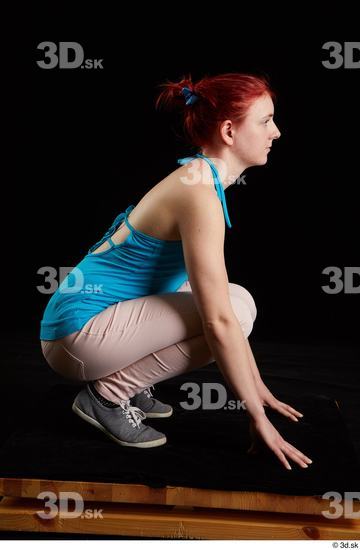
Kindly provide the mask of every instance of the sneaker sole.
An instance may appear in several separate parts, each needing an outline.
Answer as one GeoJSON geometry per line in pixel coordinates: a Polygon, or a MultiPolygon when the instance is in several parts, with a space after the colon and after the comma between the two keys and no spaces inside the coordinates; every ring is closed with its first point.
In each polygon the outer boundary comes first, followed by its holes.
{"type": "Polygon", "coordinates": [[[97,421],[85,413],[73,402],[72,407],[72,411],[85,421],[99,429],[115,442],[123,446],[128,446],[132,447],[145,448],[160,446],[167,442],[166,436],[159,439],[146,442],[131,443],[129,442],[123,441],[117,438],[112,434],[102,425],[97,421]]]}
{"type": "Polygon", "coordinates": [[[147,418],[164,418],[172,416],[173,412],[173,409],[172,409],[168,412],[157,413],[153,412],[145,413],[147,418]]]}

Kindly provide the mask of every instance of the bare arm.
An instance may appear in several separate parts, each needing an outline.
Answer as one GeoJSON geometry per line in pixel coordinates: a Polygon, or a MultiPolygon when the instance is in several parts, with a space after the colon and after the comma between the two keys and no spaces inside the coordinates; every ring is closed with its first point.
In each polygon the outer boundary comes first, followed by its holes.
{"type": "Polygon", "coordinates": [[[221,203],[211,190],[204,187],[189,186],[180,198],[176,209],[178,226],[181,236],[185,262],[194,300],[201,318],[204,336],[221,372],[236,396],[246,403],[246,409],[251,418],[250,424],[253,436],[261,438],[276,455],[286,468],[290,468],[286,455],[302,465],[306,465],[307,456],[283,439],[268,419],[261,401],[255,381],[258,374],[254,369],[242,329],[232,307],[229,292],[229,285],[223,253],[225,226],[221,203]]]}
{"type": "Polygon", "coordinates": [[[177,207],[178,225],[182,240],[185,262],[195,302],[202,321],[204,336],[222,374],[238,399],[245,400],[247,412],[254,418],[265,413],[257,391],[247,351],[246,343],[241,326],[233,310],[229,294],[229,287],[224,255],[224,244],[225,226],[221,203],[210,189],[201,186],[197,188],[189,187],[177,207]]]}
{"type": "Polygon", "coordinates": [[[291,406],[283,402],[278,400],[271,392],[265,384],[261,377],[253,354],[248,339],[246,339],[246,345],[248,353],[248,356],[259,397],[263,405],[269,406],[285,416],[297,422],[299,418],[303,417],[303,414],[295,409],[291,406]]]}
{"type": "Polygon", "coordinates": [[[251,418],[255,419],[266,414],[258,393],[255,379],[247,351],[247,340],[244,336],[240,325],[236,317],[231,321],[227,322],[219,322],[206,327],[204,333],[206,340],[219,367],[225,379],[237,398],[241,400],[245,400],[246,409],[251,418]]]}
{"type": "Polygon", "coordinates": [[[263,382],[259,371],[250,345],[248,338],[245,339],[247,351],[250,364],[253,376],[256,383],[259,383],[263,382]]]}

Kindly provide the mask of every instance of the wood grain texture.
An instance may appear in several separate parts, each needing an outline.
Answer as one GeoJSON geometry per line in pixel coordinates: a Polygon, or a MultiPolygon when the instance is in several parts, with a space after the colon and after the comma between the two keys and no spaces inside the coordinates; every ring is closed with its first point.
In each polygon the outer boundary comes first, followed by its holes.
{"type": "Polygon", "coordinates": [[[0,530],[15,531],[29,531],[59,533],[94,534],[183,539],[232,540],[266,540],[270,539],[283,540],[333,540],[360,539],[360,520],[331,520],[324,518],[305,515],[250,512],[230,510],[175,508],[165,506],[125,504],[93,501],[84,504],[84,508],[102,509],[102,517],[97,519],[73,518],[58,515],[52,519],[38,518],[39,500],[31,499],[4,497],[0,502],[0,530]]]}
{"type": "MultiPolygon", "coordinates": [[[[78,492],[85,501],[95,501],[119,503],[205,507],[210,510],[214,508],[251,511],[302,514],[322,516],[322,511],[331,510],[329,501],[317,496],[297,496],[271,493],[210,490],[185,487],[178,487],[152,488],[148,486],[137,484],[115,484],[94,482],[9,478],[0,478],[0,495],[12,497],[36,498],[41,491],[52,491],[58,495],[62,491],[71,491],[78,492]]],[[[360,502],[354,499],[353,504],[353,511],[360,511],[360,502]]]]}

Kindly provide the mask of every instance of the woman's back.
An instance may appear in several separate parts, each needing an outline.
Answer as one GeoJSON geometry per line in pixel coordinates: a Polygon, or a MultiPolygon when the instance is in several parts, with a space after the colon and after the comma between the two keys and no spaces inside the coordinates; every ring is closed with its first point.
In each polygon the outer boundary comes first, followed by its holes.
{"type": "MultiPolygon", "coordinates": [[[[177,222],[178,217],[177,208],[181,200],[182,203],[187,190],[192,189],[194,193],[200,187],[197,185],[186,185],[183,178],[188,178],[190,182],[193,176],[189,174],[189,167],[186,165],[180,167],[172,172],[162,180],[151,188],[142,198],[132,211],[128,218],[130,224],[138,231],[158,239],[166,241],[177,241],[181,239],[177,222]]],[[[117,245],[125,241],[130,232],[124,221],[110,239],[117,245]]],[[[216,191],[210,169],[207,164],[200,160],[197,160],[202,163],[201,172],[203,183],[211,184],[211,188],[216,195],[216,191]]],[[[105,242],[92,252],[94,254],[107,250],[110,246],[109,242],[105,242]]],[[[191,199],[191,193],[187,193],[190,205],[191,199]]]]}

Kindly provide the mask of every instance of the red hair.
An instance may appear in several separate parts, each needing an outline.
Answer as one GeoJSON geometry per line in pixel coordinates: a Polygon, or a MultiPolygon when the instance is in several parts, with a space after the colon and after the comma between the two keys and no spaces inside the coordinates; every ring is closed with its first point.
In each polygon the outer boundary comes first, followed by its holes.
{"type": "Polygon", "coordinates": [[[178,82],[167,82],[159,86],[163,89],[156,101],[156,108],[164,108],[168,110],[180,109],[183,115],[183,128],[192,146],[200,147],[208,143],[214,135],[219,124],[227,118],[238,124],[245,116],[249,107],[254,100],[267,93],[274,101],[276,97],[266,77],[240,73],[226,73],[214,76],[207,76],[193,84],[190,74],[178,82]],[[186,105],[186,99],[182,92],[183,86],[188,88],[199,98],[192,104],[186,105]]]}

